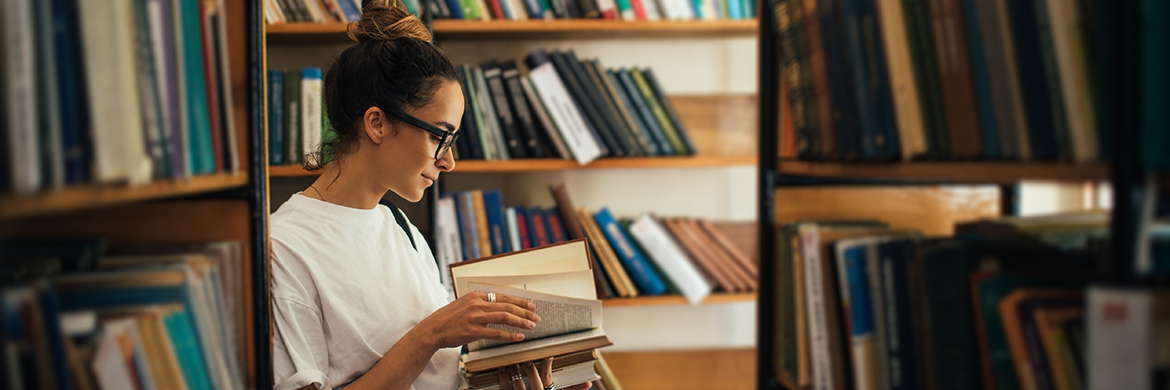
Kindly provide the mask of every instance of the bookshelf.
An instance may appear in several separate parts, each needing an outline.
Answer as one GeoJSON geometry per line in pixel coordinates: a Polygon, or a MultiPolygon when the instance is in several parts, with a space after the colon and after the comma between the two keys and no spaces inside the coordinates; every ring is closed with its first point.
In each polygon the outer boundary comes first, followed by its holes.
{"type": "MultiPolygon", "coordinates": [[[[543,39],[579,39],[584,38],[599,39],[729,37],[745,37],[755,34],[757,27],[756,20],[681,21],[619,21],[584,19],[568,19],[545,21],[474,21],[435,19],[433,25],[436,40],[518,40],[531,39],[538,36],[543,39]]],[[[311,42],[348,42],[345,23],[317,23],[296,22],[266,25],[266,35],[269,41],[276,43],[311,42]]]]}
{"type": "MultiPolygon", "coordinates": [[[[222,87],[221,94],[230,97],[238,166],[213,173],[196,175],[179,179],[156,179],[137,185],[122,183],[85,183],[45,189],[30,194],[0,193],[0,237],[17,241],[28,239],[67,239],[79,237],[100,237],[106,240],[110,252],[156,245],[189,245],[220,241],[237,241],[242,251],[229,272],[241,277],[242,290],[235,313],[218,315],[241,316],[241,339],[236,340],[228,354],[239,354],[240,378],[246,388],[255,388],[262,378],[271,377],[270,369],[257,362],[267,361],[269,343],[264,335],[268,326],[267,275],[267,165],[263,164],[264,142],[262,71],[262,49],[261,0],[219,2],[226,7],[216,13],[226,32],[223,50],[227,55],[226,69],[231,76],[222,87]]],[[[84,70],[91,61],[80,56],[75,63],[67,64],[84,70]]],[[[52,368],[46,368],[42,375],[72,376],[76,373],[54,372],[52,368]]],[[[91,362],[78,361],[88,372],[91,362]]],[[[75,30],[69,26],[56,26],[63,31],[75,30]]],[[[90,104],[88,97],[81,97],[82,104],[90,104]]],[[[9,385],[9,376],[4,375],[3,385],[9,385]]],[[[4,262],[8,261],[12,253],[4,253],[4,262]]],[[[139,105],[137,100],[119,103],[139,105]]],[[[62,2],[55,7],[75,2],[62,2]]],[[[4,132],[18,130],[5,128],[4,132]]]]}
{"type": "MultiPolygon", "coordinates": [[[[651,168],[691,168],[741,166],[750,166],[756,163],[754,156],[682,156],[674,157],[601,158],[585,166],[578,165],[575,161],[558,159],[518,159],[502,161],[469,160],[457,161],[456,170],[450,172],[455,174],[472,173],[507,173],[574,170],[583,169],[628,169],[651,168]]],[[[286,166],[270,166],[270,176],[277,177],[314,176],[317,173],[306,171],[300,166],[286,166]]]]}
{"type": "MultiPolygon", "coordinates": [[[[689,304],[685,297],[674,295],[665,295],[663,296],[606,299],[602,301],[604,307],[650,306],[681,305],[685,305],[689,304]]],[[[716,304],[740,302],[748,302],[755,301],[757,293],[718,293],[710,295],[703,299],[699,304],[716,304]]]]}
{"type": "MultiPolygon", "coordinates": [[[[1094,86],[1106,85],[1087,98],[1097,101],[1095,115],[1112,120],[1072,124],[1094,129],[1101,126],[1101,142],[1111,155],[1107,162],[1086,163],[1052,162],[932,161],[893,162],[850,162],[794,161],[781,158],[781,132],[793,130],[782,125],[784,118],[779,115],[761,116],[759,150],[759,202],[758,207],[761,261],[761,293],[758,299],[758,343],[755,388],[762,390],[784,389],[805,390],[825,385],[815,381],[826,377],[811,378],[808,386],[798,386],[781,365],[783,358],[791,365],[793,356],[782,357],[779,313],[787,309],[780,308],[781,249],[777,241],[780,224],[789,220],[806,220],[877,219],[891,221],[891,226],[914,227],[925,230],[928,235],[950,235],[941,228],[949,229],[953,226],[916,220],[896,220],[923,204],[903,196],[909,192],[950,187],[968,184],[987,184],[1007,188],[1026,180],[1040,180],[1070,182],[1109,182],[1113,191],[1113,204],[1108,223],[1110,244],[1097,265],[1100,269],[1090,280],[1090,286],[1133,290],[1166,285],[1165,281],[1137,274],[1135,265],[1140,243],[1142,208],[1157,205],[1157,199],[1151,199],[1143,193],[1145,187],[1155,185],[1165,188],[1165,172],[1153,172],[1142,165],[1138,155],[1141,148],[1142,127],[1137,115],[1144,103],[1138,93],[1141,89],[1139,60],[1142,49],[1128,40],[1138,40],[1142,31],[1137,23],[1140,6],[1128,3],[1103,5],[1090,11],[1096,13],[1092,22],[1078,21],[1109,32],[1094,30],[1091,40],[1099,52],[1089,55],[1100,73],[1094,86]],[[842,192],[861,189],[872,194],[898,194],[897,198],[866,197],[867,203],[876,203],[876,210],[857,211],[864,208],[851,204],[858,197],[838,196],[819,200],[826,206],[836,205],[853,214],[831,218],[801,216],[802,209],[786,203],[801,198],[792,194],[803,189],[826,187],[842,192]],[[1156,183],[1148,180],[1147,173],[1159,173],[1156,183]]],[[[759,63],[760,101],[761,109],[778,106],[788,96],[781,96],[781,82],[783,78],[781,33],[776,29],[760,29],[759,63]]],[[[926,372],[926,376],[951,375],[975,388],[981,386],[980,381],[989,388],[1000,386],[989,382],[987,366],[969,359],[960,367],[950,362],[955,370],[943,375],[936,371],[926,372]],[[973,369],[974,375],[968,375],[967,369],[973,369]]],[[[760,25],[778,25],[777,13],[761,12],[760,25]]],[[[822,355],[818,359],[855,358],[847,351],[829,349],[830,358],[822,355]]],[[[855,368],[845,373],[847,383],[835,383],[835,387],[854,387],[853,376],[859,375],[855,368]]],[[[984,24],[987,17],[981,8],[978,18],[963,14],[962,24],[976,20],[984,24]]],[[[964,2],[960,3],[996,4],[1000,7],[1014,7],[1018,2],[964,2]]],[[[903,322],[898,324],[899,335],[907,326],[914,332],[923,330],[903,322]]],[[[1085,371],[1092,375],[1091,359],[1085,355],[1085,371]]],[[[974,12],[976,5],[963,4],[962,13],[974,12]]],[[[948,364],[938,362],[946,357],[932,356],[934,365],[948,364]]],[[[918,382],[907,382],[903,378],[902,386],[918,386],[918,382]]],[[[803,352],[794,359],[808,359],[807,350],[803,352]]],[[[931,353],[920,347],[913,354],[931,353]]],[[[847,350],[850,337],[846,334],[843,338],[847,350]]],[[[1012,28],[1022,28],[1014,18],[1012,28]]],[[[968,26],[963,32],[970,34],[973,28],[968,26]]],[[[1069,65],[1058,58],[1060,67],[1069,65]]],[[[801,12],[798,6],[787,11],[801,12]]],[[[880,388],[885,383],[869,383],[880,388]]],[[[878,355],[877,360],[884,360],[888,356],[878,355]]],[[[966,50],[966,44],[960,43],[960,50],[966,50]]],[[[927,27],[921,34],[932,34],[927,27]]],[[[851,363],[845,363],[845,370],[850,370],[851,363]]],[[[1010,36],[995,39],[1020,39],[1010,36]]],[[[1052,99],[1059,102],[1063,96],[1057,96],[1052,99]]],[[[824,363],[824,368],[836,363],[824,363]]],[[[1135,355],[1143,352],[1127,351],[1135,355]]]]}

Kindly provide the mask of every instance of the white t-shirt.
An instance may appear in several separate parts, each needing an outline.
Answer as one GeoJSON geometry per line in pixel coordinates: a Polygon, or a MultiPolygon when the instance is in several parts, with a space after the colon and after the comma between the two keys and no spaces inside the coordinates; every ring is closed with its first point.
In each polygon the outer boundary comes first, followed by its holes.
{"type": "MultiPolygon", "coordinates": [[[[428,245],[414,225],[407,222],[419,248],[416,252],[389,208],[382,206],[367,210],[348,208],[298,194],[294,195],[271,216],[272,273],[272,306],[275,324],[273,347],[274,382],[277,390],[296,389],[312,384],[319,389],[332,389],[348,384],[366,372],[412,327],[448,302],[450,298],[440,281],[436,263],[428,245]]],[[[459,348],[438,350],[413,384],[413,389],[455,389],[458,385],[459,348]]]]}

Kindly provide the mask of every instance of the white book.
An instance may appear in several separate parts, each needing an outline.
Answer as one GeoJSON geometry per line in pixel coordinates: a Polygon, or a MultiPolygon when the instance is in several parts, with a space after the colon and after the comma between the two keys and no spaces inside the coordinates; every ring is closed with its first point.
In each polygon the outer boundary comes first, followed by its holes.
{"type": "Polygon", "coordinates": [[[103,324],[104,329],[102,339],[99,344],[90,366],[97,384],[101,389],[131,389],[138,388],[138,382],[133,370],[125,356],[133,352],[123,350],[121,336],[125,334],[127,328],[133,326],[133,319],[127,318],[121,320],[109,321],[103,324]]]}
{"type": "Polygon", "coordinates": [[[602,155],[599,146],[586,126],[580,112],[576,107],[567,90],[551,62],[547,62],[529,70],[529,76],[533,87],[539,95],[566,145],[580,165],[586,165],[602,155]]]}
{"type": "Polygon", "coordinates": [[[508,236],[512,250],[513,251],[521,250],[522,246],[519,231],[519,226],[517,222],[517,215],[515,207],[507,207],[505,210],[505,215],[508,232],[508,236]]]}
{"type": "Polygon", "coordinates": [[[81,32],[89,97],[91,139],[93,143],[93,171],[96,181],[105,182],[128,180],[131,184],[145,184],[151,179],[152,165],[146,151],[137,81],[135,25],[133,14],[132,0],[79,1],[81,20],[81,32]]]}
{"type": "Polygon", "coordinates": [[[828,270],[821,270],[819,230],[815,225],[802,225],[799,229],[801,238],[802,258],[801,262],[804,266],[804,275],[807,303],[805,307],[809,309],[807,314],[809,338],[809,352],[812,369],[812,382],[814,390],[831,390],[846,384],[834,384],[831,369],[830,357],[831,349],[829,343],[826,313],[822,310],[824,296],[822,279],[822,273],[828,270]]]}
{"type": "Polygon", "coordinates": [[[194,329],[198,336],[198,343],[203,352],[203,356],[210,382],[217,389],[224,389],[231,390],[236,388],[230,377],[225,356],[227,352],[222,346],[222,336],[219,332],[217,310],[213,302],[209,300],[207,290],[212,285],[201,270],[191,266],[185,266],[186,283],[191,303],[190,307],[193,318],[194,329]]]}
{"type": "Polygon", "coordinates": [[[1075,2],[1047,0],[1054,51],[1057,65],[1067,126],[1070,137],[1074,160],[1078,162],[1088,162],[1098,160],[1097,149],[1098,143],[1093,108],[1089,96],[1090,92],[1088,74],[1084,58],[1088,58],[1089,53],[1084,53],[1078,41],[1083,38],[1083,27],[1075,2]]]}
{"type": "Polygon", "coordinates": [[[140,96],[140,109],[142,113],[142,124],[147,145],[147,152],[152,161],[154,178],[166,178],[169,174],[169,146],[164,125],[161,101],[156,84],[159,80],[156,57],[153,52],[155,47],[152,42],[156,38],[152,32],[149,14],[149,2],[139,1],[134,4],[134,17],[136,22],[137,54],[136,60],[137,72],[137,83],[140,96]]]}
{"type": "Polygon", "coordinates": [[[572,159],[572,155],[566,148],[562,138],[549,116],[543,102],[532,86],[531,80],[527,74],[520,78],[521,85],[530,105],[535,113],[542,126],[546,131],[553,145],[561,159],[572,159]]]}
{"type": "Polygon", "coordinates": [[[438,242],[437,260],[442,282],[448,292],[452,292],[453,288],[449,266],[450,264],[461,261],[463,257],[461,242],[461,235],[457,218],[455,201],[454,197],[446,196],[439,199],[437,203],[435,219],[436,220],[435,231],[438,242]]]}
{"type": "Polygon", "coordinates": [[[267,24],[274,24],[283,23],[285,20],[282,9],[280,8],[279,1],[273,0],[264,0],[265,20],[267,24]]]}
{"type": "MultiPolygon", "coordinates": [[[[491,149],[492,153],[496,160],[508,160],[509,158],[507,151],[505,138],[504,139],[493,100],[493,96],[487,86],[487,82],[484,73],[481,68],[477,67],[474,69],[477,92],[481,109],[481,115],[483,115],[483,121],[487,128],[488,137],[487,142],[491,149]]],[[[481,130],[481,139],[484,133],[481,130]]]]}
{"type": "Polygon", "coordinates": [[[4,1],[4,12],[0,14],[4,21],[5,45],[5,124],[7,136],[7,161],[13,190],[17,193],[27,194],[37,191],[41,186],[41,169],[38,137],[37,132],[37,103],[36,92],[37,68],[35,62],[35,36],[31,4],[33,0],[4,1]]]}
{"type": "Polygon", "coordinates": [[[597,6],[600,14],[604,17],[607,13],[616,14],[617,8],[614,0],[597,0],[597,6]]]}
{"type": "Polygon", "coordinates": [[[311,155],[317,151],[322,141],[322,121],[321,112],[322,98],[321,93],[322,87],[321,68],[307,67],[302,71],[301,92],[301,137],[303,149],[302,161],[308,161],[311,155]]]}
{"type": "Polygon", "coordinates": [[[508,1],[512,11],[513,20],[521,21],[525,21],[529,19],[529,16],[527,12],[527,8],[523,5],[523,0],[505,0],[508,1]]]}
{"type": "Polygon", "coordinates": [[[717,12],[716,0],[701,0],[702,16],[702,20],[718,20],[719,16],[717,12]]]}
{"type": "Polygon", "coordinates": [[[629,230],[634,239],[645,249],[651,261],[655,262],[687,299],[692,305],[696,305],[712,292],[713,287],[668,232],[651,215],[643,215],[630,225],[629,230]]]}
{"type": "Polygon", "coordinates": [[[1170,338],[1169,297],[1166,293],[1159,294],[1140,288],[1129,289],[1098,286],[1093,286],[1088,289],[1086,317],[1087,324],[1086,373],[1087,389],[1152,389],[1156,360],[1166,356],[1170,338]]]}
{"type": "Polygon", "coordinates": [[[476,4],[480,11],[480,19],[484,21],[491,21],[491,14],[487,4],[485,0],[476,0],[476,4]]]}
{"type": "Polygon", "coordinates": [[[669,0],[674,1],[678,4],[676,6],[679,11],[679,15],[680,19],[687,20],[695,20],[696,16],[692,0],[669,0]]]}
{"type": "Polygon", "coordinates": [[[322,23],[326,22],[326,15],[325,11],[321,9],[320,4],[317,0],[292,0],[295,1],[301,1],[304,5],[308,12],[313,22],[322,23]]]}
{"type": "Polygon", "coordinates": [[[33,1],[39,31],[37,32],[38,106],[40,141],[43,183],[46,187],[55,188],[65,186],[65,164],[63,152],[61,94],[58,75],[58,61],[56,57],[56,44],[53,32],[52,1],[33,1]]]}
{"type": "Polygon", "coordinates": [[[657,0],[643,0],[642,3],[648,20],[655,21],[663,19],[663,14],[658,5],[657,0]]]}

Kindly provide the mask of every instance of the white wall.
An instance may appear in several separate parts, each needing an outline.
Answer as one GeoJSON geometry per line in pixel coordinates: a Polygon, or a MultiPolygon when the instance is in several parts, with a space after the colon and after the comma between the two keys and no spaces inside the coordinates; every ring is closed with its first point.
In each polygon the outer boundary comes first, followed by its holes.
{"type": "MultiPolygon", "coordinates": [[[[576,206],[596,209],[607,207],[619,217],[653,213],[658,215],[699,217],[720,221],[754,221],[756,210],[756,167],[689,169],[672,168],[616,169],[523,173],[449,174],[443,179],[445,190],[477,188],[502,188],[506,205],[554,205],[548,190],[550,184],[565,183],[576,206]]],[[[515,59],[522,63],[525,54],[542,47],[548,50],[574,50],[580,59],[597,58],[605,67],[651,67],[667,94],[732,94],[755,93],[757,86],[757,40],[753,37],[687,39],[670,38],[648,39],[449,41],[439,43],[456,63],[477,63],[491,59],[515,59]]],[[[646,350],[742,347],[755,345],[755,302],[692,306],[618,307],[604,309],[605,329],[615,344],[610,350],[646,350]]],[[[332,58],[348,45],[334,44],[308,45],[282,45],[269,43],[268,59],[270,68],[314,66],[327,67],[332,58]]],[[[273,178],[272,203],[278,204],[306,186],[310,180],[273,178]]],[[[404,207],[416,223],[425,218],[425,208],[404,207]]]]}

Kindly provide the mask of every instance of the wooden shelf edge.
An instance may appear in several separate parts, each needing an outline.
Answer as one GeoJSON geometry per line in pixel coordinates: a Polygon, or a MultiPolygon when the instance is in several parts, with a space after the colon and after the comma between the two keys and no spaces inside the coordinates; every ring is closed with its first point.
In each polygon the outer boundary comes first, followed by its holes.
{"type": "MultiPolygon", "coordinates": [[[[689,304],[685,297],[678,295],[667,295],[663,296],[642,297],[630,298],[612,298],[602,300],[604,307],[650,306],[681,305],[685,305],[689,304]]],[[[703,299],[699,304],[715,304],[745,302],[753,302],[757,299],[757,295],[754,291],[749,293],[720,293],[712,294],[703,299]]]]}
{"type": "Polygon", "coordinates": [[[833,178],[879,179],[937,182],[1013,184],[1023,180],[1087,181],[1101,181],[1109,179],[1109,165],[1104,163],[1011,162],[921,162],[899,163],[863,163],[785,161],[779,163],[778,172],[783,174],[833,178]]]}
{"type": "Polygon", "coordinates": [[[158,180],[139,186],[100,184],[66,187],[28,195],[0,194],[0,220],[9,220],[116,205],[149,200],[163,199],[242,187],[247,185],[248,179],[245,174],[218,173],[218,174],[196,176],[189,179],[174,179],[158,180]]]}
{"type": "MultiPolygon", "coordinates": [[[[753,166],[757,164],[756,156],[680,156],[678,157],[653,157],[607,158],[599,159],[585,166],[580,166],[574,160],[551,159],[518,159],[503,161],[469,160],[457,161],[455,170],[449,173],[490,173],[547,171],[589,169],[667,168],[691,168],[741,166],[753,166]]],[[[269,166],[269,177],[285,177],[314,176],[318,173],[306,171],[300,165],[285,165],[281,166],[269,166]]]]}

